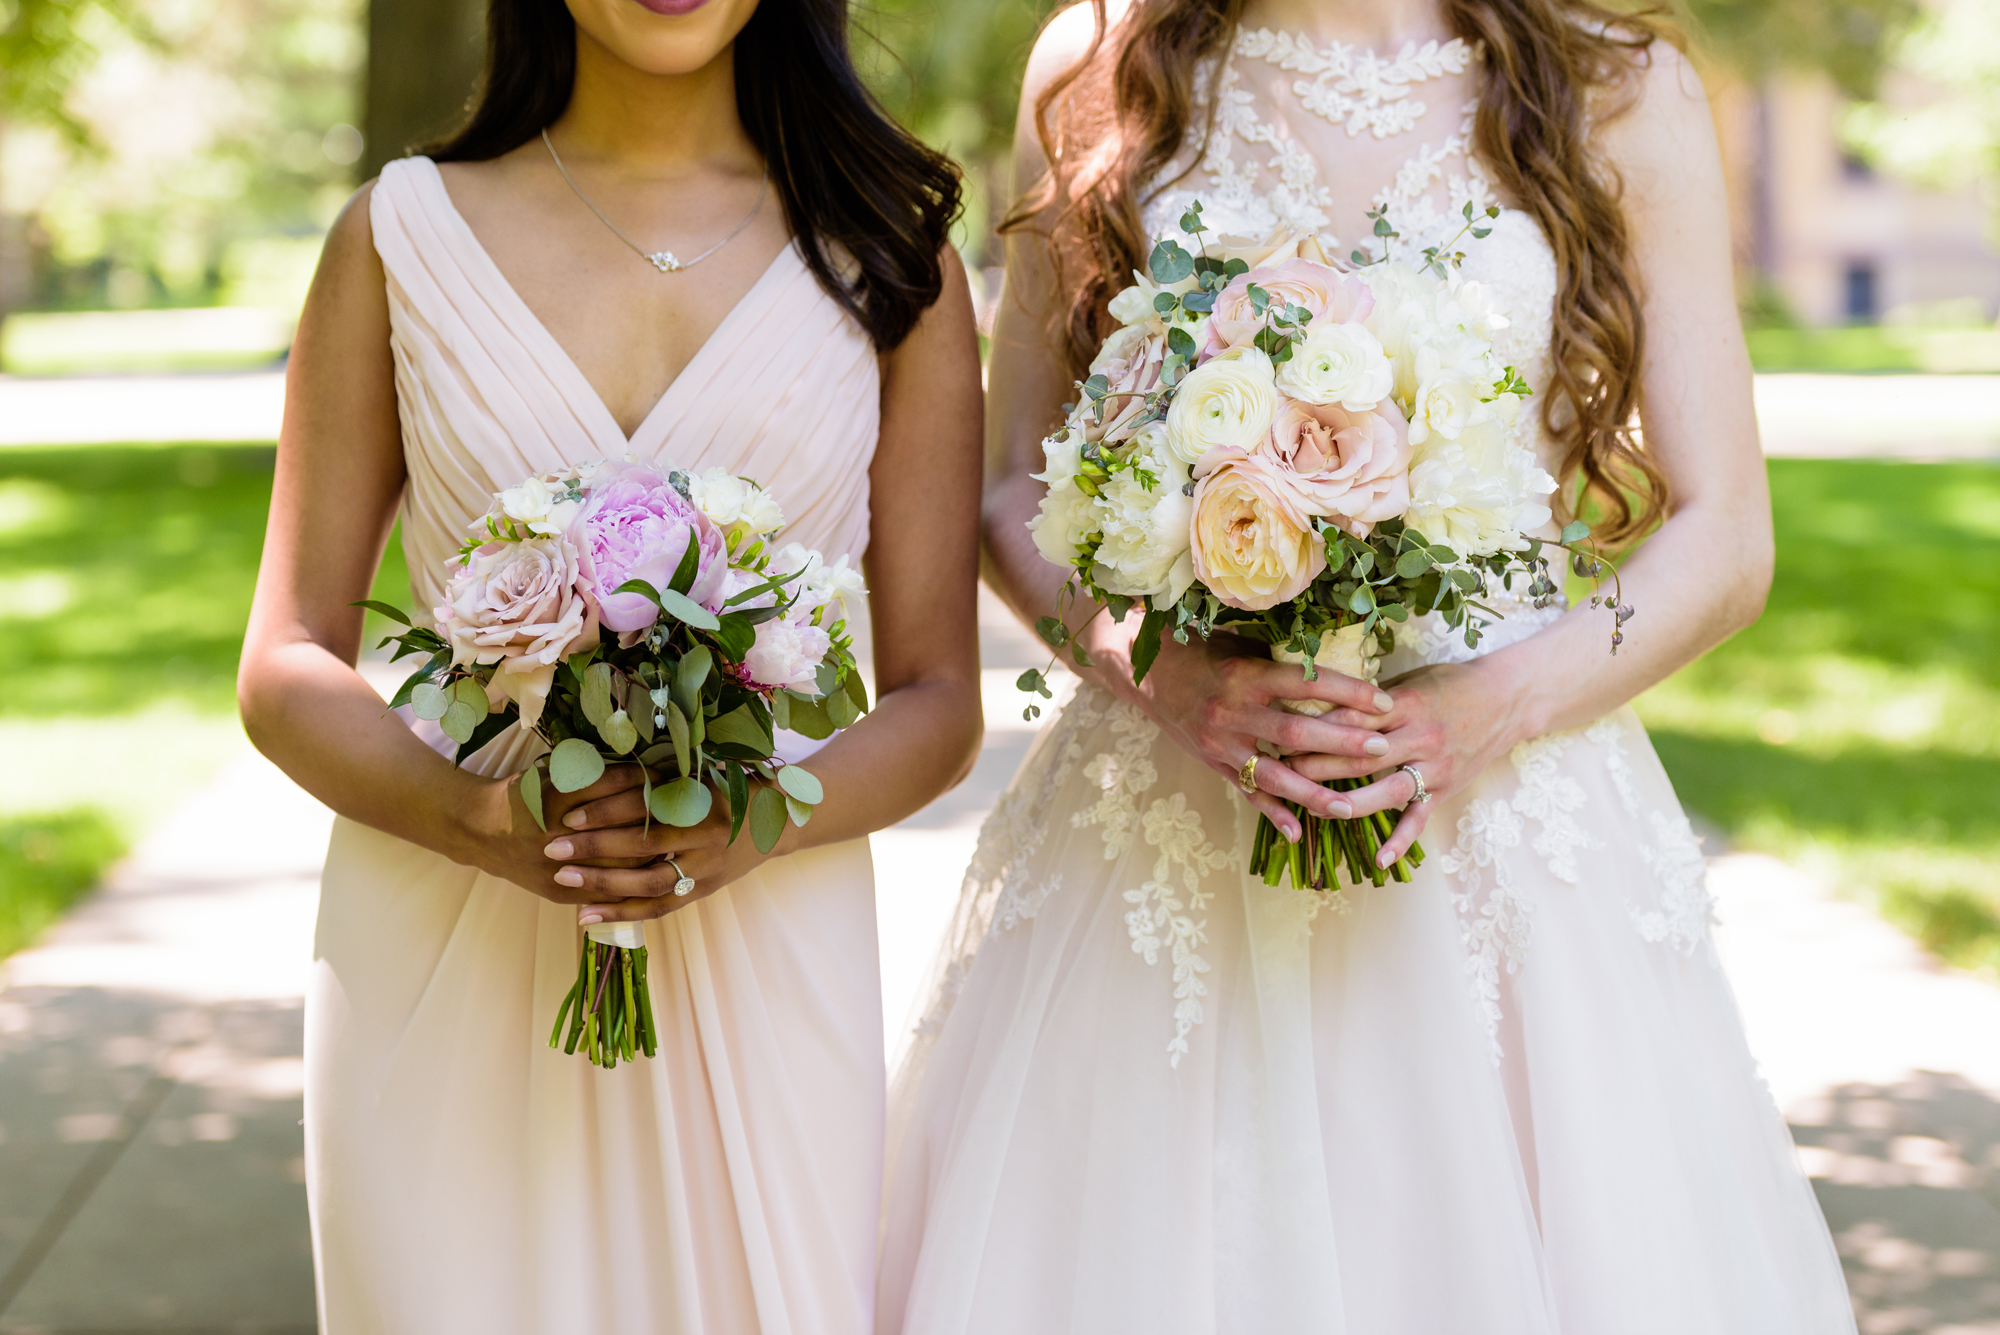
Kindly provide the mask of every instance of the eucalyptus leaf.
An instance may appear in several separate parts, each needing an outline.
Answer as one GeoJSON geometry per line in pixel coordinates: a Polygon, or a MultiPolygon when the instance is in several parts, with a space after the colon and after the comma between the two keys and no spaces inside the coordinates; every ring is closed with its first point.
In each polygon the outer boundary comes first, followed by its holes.
{"type": "Polygon", "coordinates": [[[539,828],[545,833],[547,829],[544,813],[541,779],[539,764],[532,764],[520,775],[519,790],[523,803],[539,828]]]}
{"type": "Polygon", "coordinates": [[[767,854],[774,848],[783,834],[788,815],[784,795],[776,788],[761,785],[749,801],[748,823],[753,843],[759,852],[767,854]]]}
{"type": "Polygon", "coordinates": [[[697,777],[685,776],[653,788],[650,809],[653,816],[666,824],[681,828],[691,827],[706,819],[713,806],[713,794],[697,777]]]}
{"type": "Polygon", "coordinates": [[[579,791],[596,782],[604,774],[605,762],[594,746],[580,738],[569,738],[558,743],[551,752],[549,758],[550,781],[559,792],[567,793],[579,791]]]}
{"type": "Polygon", "coordinates": [[[860,714],[851,697],[844,691],[837,691],[827,697],[824,703],[827,716],[837,730],[851,726],[859,718],[860,714]]]}
{"type": "Polygon", "coordinates": [[[773,693],[770,699],[774,729],[788,729],[792,697],[789,691],[780,690],[773,693]]]}
{"type": "Polygon", "coordinates": [[[1423,574],[1431,565],[1430,555],[1424,549],[1412,549],[1403,553],[1397,559],[1395,567],[1396,574],[1402,579],[1413,579],[1423,574]]]}
{"type": "Polygon", "coordinates": [[[831,736],[836,729],[823,702],[799,699],[793,699],[789,709],[790,720],[788,725],[791,731],[813,740],[823,740],[831,736]]]}
{"type": "Polygon", "coordinates": [[[700,693],[713,665],[713,653],[705,646],[697,645],[689,650],[681,659],[675,670],[672,686],[672,697],[680,706],[684,714],[692,715],[700,710],[700,693]]]}
{"type": "Polygon", "coordinates": [[[667,761],[674,759],[674,750],[670,742],[660,742],[646,749],[640,754],[639,759],[643,765],[651,767],[663,767],[667,761]]]}
{"type": "Polygon", "coordinates": [[[732,843],[740,833],[747,816],[750,797],[748,777],[740,766],[731,765],[722,773],[723,785],[730,807],[731,822],[730,839],[732,843]]]}
{"type": "Polygon", "coordinates": [[[1565,526],[1560,535],[1560,542],[1565,545],[1572,544],[1588,537],[1590,533],[1590,525],[1580,520],[1572,522],[1565,526]]]}
{"type": "Polygon", "coordinates": [[[418,685],[411,691],[410,702],[413,711],[419,719],[435,721],[442,718],[453,702],[449,689],[431,682],[425,682],[418,685]]]}
{"type": "Polygon", "coordinates": [[[822,697],[831,695],[839,685],[839,670],[833,663],[822,662],[815,670],[815,684],[818,694],[822,697]]]}
{"type": "Polygon", "coordinates": [[[683,594],[668,589],[660,591],[658,601],[663,613],[676,619],[693,628],[712,632],[718,630],[721,624],[716,615],[683,594]]]}
{"type": "Polygon", "coordinates": [[[627,711],[620,709],[610,714],[600,728],[600,734],[607,745],[618,755],[628,755],[637,745],[639,740],[638,731],[627,711]]]}
{"type": "Polygon", "coordinates": [[[678,774],[685,776],[690,774],[691,736],[688,722],[677,703],[669,701],[665,710],[672,751],[676,764],[678,774]]]}
{"type": "Polygon", "coordinates": [[[866,686],[858,669],[852,669],[844,680],[844,688],[860,713],[865,714],[871,709],[866,686]]]}
{"type": "Polygon", "coordinates": [[[809,820],[813,812],[813,807],[787,794],[785,798],[785,804],[789,817],[795,826],[803,827],[809,820]]]}
{"type": "Polygon", "coordinates": [[[453,699],[443,716],[437,721],[441,730],[453,740],[462,744],[470,741],[479,725],[486,716],[483,699],[480,707],[476,708],[458,699],[453,699]]]}
{"type": "Polygon", "coordinates": [[[583,675],[579,703],[585,718],[601,732],[613,711],[611,696],[612,668],[608,663],[599,662],[590,666],[583,675]]]}
{"type": "Polygon", "coordinates": [[[716,718],[708,725],[707,738],[716,745],[733,745],[743,747],[762,755],[770,755],[773,743],[772,738],[747,704],[716,718]]]}
{"type": "Polygon", "coordinates": [[[809,805],[816,804],[824,799],[823,786],[816,776],[796,765],[786,765],[776,771],[777,784],[790,796],[809,805]]]}

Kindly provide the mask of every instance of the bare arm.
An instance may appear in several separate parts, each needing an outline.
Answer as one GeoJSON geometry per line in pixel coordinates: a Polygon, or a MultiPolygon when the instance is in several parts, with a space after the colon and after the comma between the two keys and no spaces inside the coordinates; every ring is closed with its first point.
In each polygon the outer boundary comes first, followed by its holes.
{"type": "MultiPolygon", "coordinates": [[[[1261,741],[1287,750],[1364,757],[1387,745],[1370,727],[1375,716],[1356,711],[1388,708],[1388,698],[1367,684],[1328,672],[1308,685],[1297,668],[1274,665],[1261,650],[1230,637],[1165,646],[1143,685],[1132,683],[1130,648],[1139,618],[1132,615],[1121,625],[1099,615],[1082,634],[1095,665],[1078,671],[1100,686],[1140,706],[1173,740],[1219,773],[1232,777],[1261,741]],[[1320,719],[1307,719],[1276,709],[1273,700],[1309,696],[1348,706],[1320,719]]],[[[1026,622],[1053,613],[1065,572],[1042,558],[1027,529],[1045,489],[1032,475],[1044,467],[1039,441],[1057,422],[1075,390],[1049,339],[1047,319],[1056,297],[1056,279],[1041,235],[1020,232],[1008,237],[1005,290],[997,312],[989,362],[988,430],[1000,449],[1001,474],[989,490],[985,511],[986,579],[1026,622]]],[[[1051,21],[1029,63],[1016,133],[1015,174],[1022,185],[1038,180],[1047,169],[1034,122],[1034,103],[1042,88],[1084,53],[1091,39],[1092,7],[1080,4],[1051,21]]],[[[1260,792],[1250,798],[1294,839],[1298,823],[1276,798],[1299,802],[1327,815],[1348,815],[1344,798],[1311,783],[1278,761],[1258,765],[1260,792]]],[[[1069,618],[1074,629],[1094,611],[1086,600],[1069,618]]],[[[1044,231],[1060,207],[1058,202],[1036,224],[1044,231]]]]}
{"type": "MultiPolygon", "coordinates": [[[[904,343],[883,359],[882,428],[871,469],[870,540],[864,563],[870,589],[877,702],[875,710],[836,737],[804,764],[823,783],[826,797],[805,827],[788,827],[774,856],[858,837],[908,816],[966,776],[978,751],[982,729],[976,630],[977,541],[981,461],[979,363],[969,290],[957,255],[947,251],[945,291],[904,343]]],[[[719,816],[692,831],[641,827],[637,794],[623,793],[581,806],[565,822],[575,831],[550,846],[556,858],[600,860],[672,853],[699,886],[687,899],[658,898],[678,877],[669,870],[567,867],[562,882],[598,899],[583,910],[583,921],[652,918],[712,892],[762,861],[746,837],[727,845],[727,824],[719,816]]]]}
{"type": "MultiPolygon", "coordinates": [[[[1523,739],[1588,722],[1625,703],[1755,620],[1761,613],[1774,562],[1768,492],[1752,404],[1750,369],[1735,306],[1724,186],[1710,112],[1697,77],[1677,51],[1656,43],[1633,111],[1603,128],[1601,148],[1622,176],[1647,333],[1643,380],[1645,442],[1668,477],[1674,500],[1673,514],[1621,569],[1625,600],[1639,609],[1617,657],[1609,655],[1606,614],[1581,606],[1543,632],[1465,665],[1421,669],[1394,686],[1397,707],[1385,722],[1391,750],[1376,767],[1416,763],[1433,793],[1454,791],[1523,739]]],[[[1413,786],[1406,775],[1394,774],[1354,795],[1359,810],[1389,809],[1409,801],[1413,786]]],[[[1399,855],[1420,829],[1428,807],[1413,807],[1384,856],[1399,855]]],[[[1355,774],[1353,763],[1329,758],[1303,766],[1317,778],[1355,774]]]]}

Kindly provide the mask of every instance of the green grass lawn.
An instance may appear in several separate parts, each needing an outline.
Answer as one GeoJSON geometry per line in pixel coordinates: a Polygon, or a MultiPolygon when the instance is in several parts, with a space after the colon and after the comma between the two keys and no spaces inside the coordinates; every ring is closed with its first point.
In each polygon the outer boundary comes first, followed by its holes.
{"type": "MultiPolygon", "coordinates": [[[[234,679],[264,532],[274,453],[272,447],[179,445],[0,450],[0,752],[9,762],[0,773],[0,956],[22,944],[97,880],[101,871],[181,798],[202,785],[244,745],[235,715],[234,679]]],[[[407,575],[393,543],[374,596],[407,603],[407,575]]]]}
{"type": "Polygon", "coordinates": [[[1770,468],[1777,532],[1777,571],[1767,610],[1759,623],[1637,702],[1684,801],[1742,845],[1787,856],[1870,901],[1950,962],[2000,975],[2000,470],[1986,466],[1774,460],[1770,468]]]}

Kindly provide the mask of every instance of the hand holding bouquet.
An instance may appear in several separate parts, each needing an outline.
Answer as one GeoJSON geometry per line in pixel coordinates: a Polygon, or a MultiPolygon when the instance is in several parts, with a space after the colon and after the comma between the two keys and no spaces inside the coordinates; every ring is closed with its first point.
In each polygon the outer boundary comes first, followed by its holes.
{"type": "MultiPolygon", "coordinates": [[[[784,514],[768,491],[718,469],[692,474],[612,460],[532,477],[500,493],[461,552],[432,629],[414,626],[395,637],[397,655],[429,655],[391,701],[439,724],[462,761],[512,726],[532,732],[549,750],[520,776],[520,797],[545,830],[543,788],[572,793],[593,784],[611,763],[638,762],[648,818],[681,828],[699,824],[722,801],[733,840],[747,827],[758,851],[769,853],[789,822],[804,826],[823,793],[815,777],[775,756],[777,728],[820,740],[853,722],[868,707],[843,616],[845,600],[865,594],[858,572],[795,543],[773,547],[784,514]]],[[[606,1067],[656,1050],[642,932],[635,922],[588,926],[577,978],[558,1015],[551,1042],[606,1067]]],[[[376,611],[410,625],[396,608],[369,602],[376,611]]],[[[683,875],[674,893],[689,894],[695,884],[683,875]]]]}
{"type": "MultiPolygon", "coordinates": [[[[1552,520],[1546,498],[1557,488],[1515,428],[1527,385],[1495,356],[1491,336],[1508,323],[1485,287],[1458,277],[1451,240],[1426,252],[1421,267],[1353,254],[1353,268],[1334,263],[1313,238],[1278,234],[1258,245],[1224,237],[1208,244],[1198,202],[1179,223],[1192,249],[1169,237],[1155,245],[1145,274],[1109,307],[1121,326],[1104,343],[1063,426],[1043,441],[1047,493],[1030,528],[1044,557],[1073,571],[1041,636],[1088,664],[1063,615],[1078,589],[1119,618],[1143,609],[1133,651],[1133,680],[1144,680],[1167,632],[1180,642],[1222,630],[1268,644],[1274,658],[1372,681],[1399,624],[1433,612],[1474,646],[1496,612],[1484,601],[1494,580],[1545,605],[1559,596],[1544,549],[1569,547],[1585,574],[1598,571],[1583,523],[1569,524],[1556,544],[1530,536],[1552,520]]],[[[1422,848],[1384,870],[1374,859],[1394,827],[1387,813],[1336,821],[1300,812],[1303,838],[1292,846],[1261,820],[1252,865],[1267,881],[1325,890],[1349,881],[1408,880],[1422,848]]],[[[1462,234],[1484,237],[1490,217],[1467,206],[1462,234]]],[[[1042,673],[1027,672],[1021,687],[1049,696],[1042,673]]],[[[1324,704],[1291,702],[1297,713],[1321,713],[1324,704]]],[[[1376,235],[1396,235],[1378,209],[1376,235]]],[[[1341,791],[1364,786],[1360,779],[1331,781],[1341,791]]]]}

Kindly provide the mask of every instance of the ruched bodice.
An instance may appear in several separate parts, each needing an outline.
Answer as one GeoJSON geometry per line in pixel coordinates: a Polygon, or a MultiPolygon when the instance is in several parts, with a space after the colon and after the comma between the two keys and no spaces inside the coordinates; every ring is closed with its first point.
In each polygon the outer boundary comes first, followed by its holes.
{"type": "Polygon", "coordinates": [[[399,407],[409,479],[402,512],[402,540],[420,606],[436,602],[469,523],[489,507],[493,493],[528,476],[591,459],[627,457],[690,470],[719,466],[771,486],[788,516],[784,538],[858,561],[866,544],[870,464],[879,426],[879,385],[873,346],[863,329],[821,288],[794,245],[782,250],[628,438],[577,366],[507,281],[454,206],[435,163],[418,156],[385,167],[369,205],[375,244],[386,270],[399,407]]]}

